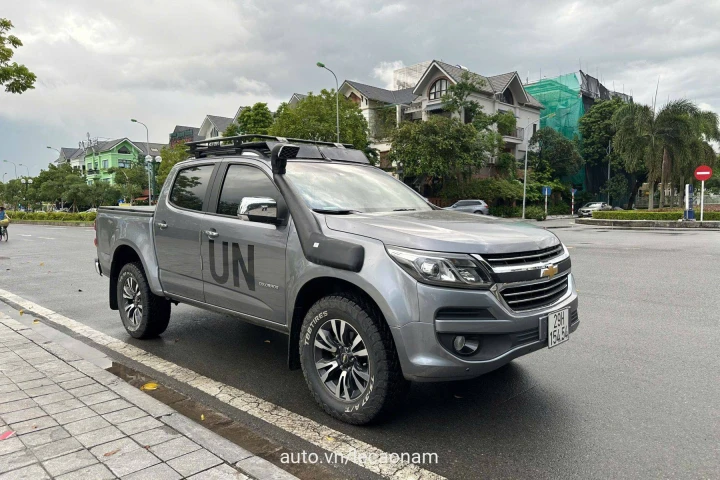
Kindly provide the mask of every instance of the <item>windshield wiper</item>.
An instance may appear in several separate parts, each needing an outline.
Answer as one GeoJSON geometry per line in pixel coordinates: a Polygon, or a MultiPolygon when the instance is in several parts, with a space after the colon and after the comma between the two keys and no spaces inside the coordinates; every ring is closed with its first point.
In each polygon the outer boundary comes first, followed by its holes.
{"type": "Polygon", "coordinates": [[[313,211],[317,213],[325,214],[344,215],[361,213],[363,212],[355,210],[347,209],[330,209],[314,208],[313,211]]]}
{"type": "Polygon", "coordinates": [[[399,208],[391,210],[397,212],[406,211],[416,211],[416,209],[414,208],[399,208]]]}

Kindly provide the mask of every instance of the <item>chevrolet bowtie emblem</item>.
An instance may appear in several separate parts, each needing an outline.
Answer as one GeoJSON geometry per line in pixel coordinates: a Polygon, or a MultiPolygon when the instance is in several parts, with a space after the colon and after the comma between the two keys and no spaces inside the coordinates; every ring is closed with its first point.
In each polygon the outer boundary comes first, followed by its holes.
{"type": "Polygon", "coordinates": [[[551,278],[554,276],[558,273],[558,266],[553,264],[551,264],[546,267],[541,269],[540,276],[542,278],[544,277],[551,278]]]}

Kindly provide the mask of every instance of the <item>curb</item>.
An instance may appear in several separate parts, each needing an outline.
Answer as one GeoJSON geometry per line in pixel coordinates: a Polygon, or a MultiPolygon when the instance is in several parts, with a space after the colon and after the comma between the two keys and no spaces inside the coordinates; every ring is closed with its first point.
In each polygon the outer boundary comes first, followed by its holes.
{"type": "Polygon", "coordinates": [[[578,219],[574,220],[576,224],[629,229],[692,229],[715,230],[720,230],[720,221],[705,221],[705,222],[654,220],[620,220],[598,219],[578,219]]]}
{"type": "Polygon", "coordinates": [[[56,221],[34,220],[27,220],[21,219],[19,220],[11,220],[10,225],[15,224],[27,224],[31,225],[54,226],[68,226],[89,227],[93,227],[94,222],[90,221],[56,221]]]}
{"type": "Polygon", "coordinates": [[[255,455],[176,411],[167,405],[137,389],[120,378],[75,354],[48,339],[28,326],[4,315],[0,315],[0,323],[21,335],[67,364],[111,390],[121,398],[145,412],[153,418],[167,425],[242,472],[248,478],[258,480],[298,480],[296,477],[268,461],[255,455]]]}

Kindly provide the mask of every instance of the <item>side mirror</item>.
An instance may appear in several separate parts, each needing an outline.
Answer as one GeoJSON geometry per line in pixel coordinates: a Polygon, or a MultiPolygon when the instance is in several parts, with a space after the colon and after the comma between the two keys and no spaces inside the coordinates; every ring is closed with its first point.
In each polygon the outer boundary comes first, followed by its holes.
{"type": "Polygon", "coordinates": [[[255,222],[270,223],[276,224],[282,220],[282,216],[278,216],[278,206],[276,200],[268,197],[243,197],[239,206],[237,216],[242,220],[255,222]]]}

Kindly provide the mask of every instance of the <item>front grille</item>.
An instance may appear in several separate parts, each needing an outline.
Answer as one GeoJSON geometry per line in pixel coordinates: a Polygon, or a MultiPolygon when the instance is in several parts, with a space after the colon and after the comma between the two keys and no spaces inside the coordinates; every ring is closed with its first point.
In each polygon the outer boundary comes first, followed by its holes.
{"type": "Polygon", "coordinates": [[[530,264],[543,262],[555,258],[563,253],[562,243],[552,247],[532,251],[499,254],[483,254],[482,257],[491,267],[502,266],[506,266],[530,264]]]}
{"type": "Polygon", "coordinates": [[[446,307],[438,310],[435,316],[436,320],[491,320],[496,318],[488,311],[490,310],[484,308],[464,307],[446,307]]]}
{"type": "Polygon", "coordinates": [[[522,311],[540,308],[553,304],[563,296],[568,291],[568,272],[554,278],[544,281],[507,287],[501,291],[501,295],[510,308],[516,311],[522,311]]]}

